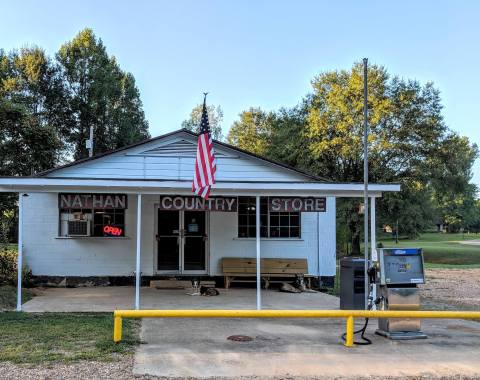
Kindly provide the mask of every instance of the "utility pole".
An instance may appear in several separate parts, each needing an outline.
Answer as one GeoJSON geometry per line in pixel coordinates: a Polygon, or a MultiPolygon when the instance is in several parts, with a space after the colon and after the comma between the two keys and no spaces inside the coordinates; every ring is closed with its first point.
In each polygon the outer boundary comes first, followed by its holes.
{"type": "Polygon", "coordinates": [[[90,139],[86,140],[86,148],[88,149],[89,153],[89,157],[92,157],[93,155],[94,141],[93,126],[90,126],[90,133],[89,138],[90,139]]]}
{"type": "Polygon", "coordinates": [[[363,151],[364,159],[364,261],[364,273],[365,305],[365,309],[368,309],[369,287],[368,268],[369,270],[369,222],[368,182],[368,58],[363,58],[364,78],[364,142],[364,153],[363,151]]]}

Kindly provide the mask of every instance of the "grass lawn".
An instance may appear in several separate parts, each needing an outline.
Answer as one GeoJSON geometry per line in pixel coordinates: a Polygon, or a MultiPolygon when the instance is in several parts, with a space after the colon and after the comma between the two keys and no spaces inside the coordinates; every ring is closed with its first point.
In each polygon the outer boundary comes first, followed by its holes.
{"type": "Polygon", "coordinates": [[[418,239],[411,240],[407,239],[400,239],[397,245],[391,237],[378,240],[386,247],[399,247],[412,248],[414,247],[423,248],[424,258],[427,268],[480,268],[480,245],[476,246],[463,244],[458,243],[463,240],[471,240],[480,239],[480,235],[470,234],[454,234],[426,233],[421,235],[418,239]]]}
{"type": "Polygon", "coordinates": [[[113,329],[113,313],[27,313],[5,312],[0,314],[0,361],[10,361],[14,363],[21,363],[38,364],[52,362],[72,362],[82,360],[111,361],[119,359],[122,355],[131,353],[139,342],[138,333],[139,320],[123,319],[123,338],[121,343],[115,344],[112,339],[113,329]]]}
{"type": "MultiPolygon", "coordinates": [[[[138,328],[140,320],[123,319],[123,337],[121,343],[115,344],[112,339],[113,333],[113,313],[20,313],[12,311],[0,312],[0,361],[10,361],[14,363],[20,363],[39,364],[51,362],[71,362],[83,360],[109,361],[119,359],[122,355],[129,354],[139,342],[138,328]]],[[[16,305],[16,288],[9,285],[0,286],[0,310],[13,310],[16,305]]],[[[22,294],[24,303],[34,296],[32,291],[25,288],[22,294]]]]}
{"type": "MultiPolygon", "coordinates": [[[[429,269],[459,269],[480,268],[480,246],[460,244],[459,241],[472,240],[480,240],[480,235],[470,234],[460,234],[423,233],[418,239],[412,239],[400,238],[397,245],[390,235],[378,235],[378,242],[381,242],[385,248],[395,247],[408,248],[423,248],[425,267],[429,269]]],[[[337,271],[334,288],[328,290],[329,293],[338,296],[340,284],[340,273],[339,263],[337,263],[337,271]]],[[[361,247],[363,250],[363,242],[361,247]]]]}
{"type": "MultiPolygon", "coordinates": [[[[0,312],[6,310],[11,310],[15,308],[17,300],[16,299],[17,295],[16,291],[16,287],[9,285],[0,286],[0,312]]],[[[27,288],[22,288],[22,299],[23,303],[33,298],[33,292],[27,288]]]]}

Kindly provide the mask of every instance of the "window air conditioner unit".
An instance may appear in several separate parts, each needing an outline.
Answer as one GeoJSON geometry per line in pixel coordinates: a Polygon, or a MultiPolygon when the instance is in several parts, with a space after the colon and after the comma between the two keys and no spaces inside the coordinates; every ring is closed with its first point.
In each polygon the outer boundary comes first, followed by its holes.
{"type": "Polygon", "coordinates": [[[69,220],[68,223],[68,235],[71,236],[91,236],[90,226],[90,222],[87,220],[69,220]]]}

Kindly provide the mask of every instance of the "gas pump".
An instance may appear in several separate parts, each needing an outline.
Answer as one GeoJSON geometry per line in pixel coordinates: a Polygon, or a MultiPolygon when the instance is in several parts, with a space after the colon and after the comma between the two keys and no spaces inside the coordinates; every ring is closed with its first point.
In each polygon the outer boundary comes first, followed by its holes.
{"type": "MultiPolygon", "coordinates": [[[[418,248],[410,248],[406,249],[396,248],[383,248],[379,250],[379,262],[377,276],[377,299],[375,300],[378,310],[420,310],[420,298],[418,284],[425,283],[423,256],[422,249],[418,248]]],[[[384,318],[378,320],[378,328],[375,333],[394,340],[420,339],[428,337],[421,330],[421,323],[420,319],[408,318],[384,318]]]]}

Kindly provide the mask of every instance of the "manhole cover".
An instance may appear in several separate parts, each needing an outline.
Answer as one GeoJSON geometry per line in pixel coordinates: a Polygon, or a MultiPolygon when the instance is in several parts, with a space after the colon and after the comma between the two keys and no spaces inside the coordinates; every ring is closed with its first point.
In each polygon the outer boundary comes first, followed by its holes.
{"type": "Polygon", "coordinates": [[[249,336],[243,335],[233,335],[226,338],[229,340],[239,342],[248,342],[253,340],[253,338],[249,336]]]}

